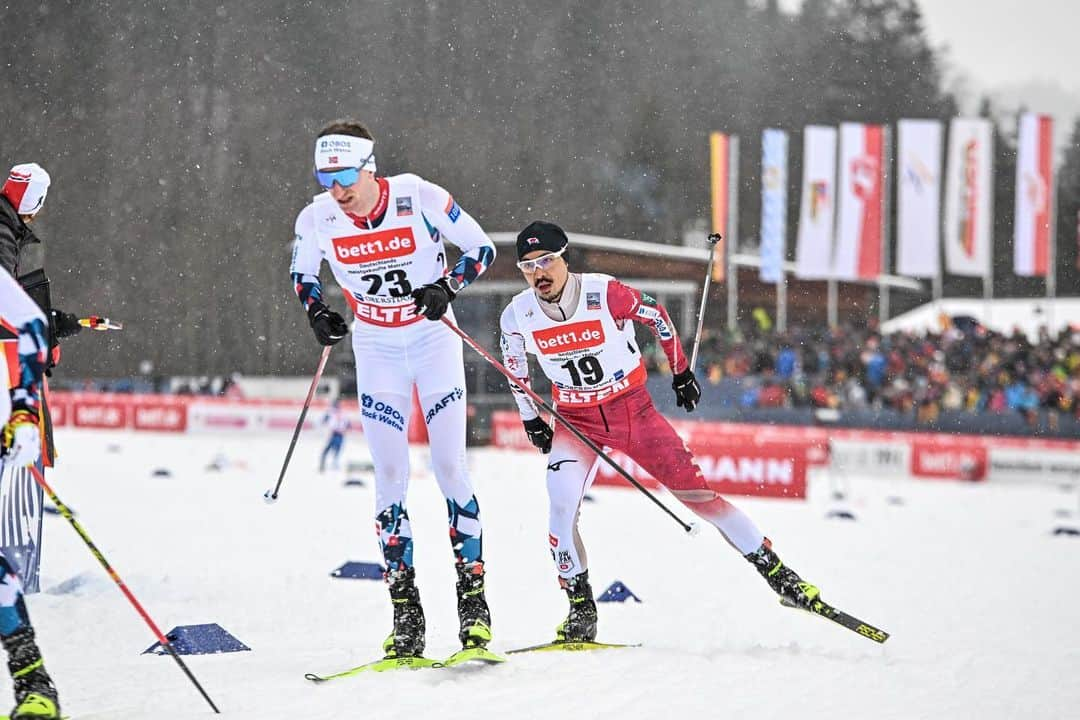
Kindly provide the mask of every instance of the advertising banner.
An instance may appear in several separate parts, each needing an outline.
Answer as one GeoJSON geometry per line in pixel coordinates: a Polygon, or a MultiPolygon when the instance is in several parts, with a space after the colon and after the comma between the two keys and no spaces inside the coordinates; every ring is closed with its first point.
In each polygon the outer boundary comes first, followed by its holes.
{"type": "Polygon", "coordinates": [[[842,280],[872,280],[882,273],[884,199],[885,131],[883,126],[854,123],[843,123],[840,128],[840,154],[836,243],[833,256],[833,277],[842,280]]]}
{"type": "Polygon", "coordinates": [[[835,128],[822,126],[806,126],[804,134],[804,149],[801,200],[796,253],[796,276],[805,279],[828,279],[831,275],[834,230],[836,157],[837,132],[835,128]]]}
{"type": "Polygon", "coordinates": [[[1015,192],[1014,253],[1014,272],[1021,276],[1046,276],[1049,268],[1051,235],[1053,223],[1052,210],[1054,187],[1053,156],[1053,120],[1050,116],[1025,113],[1020,118],[1019,126],[1015,192]]]}
{"type": "Polygon", "coordinates": [[[941,179],[943,127],[941,121],[905,119],[898,122],[897,219],[897,271],[900,275],[923,278],[937,276],[940,270],[941,206],[941,179]]]}
{"type": "Polygon", "coordinates": [[[775,284],[783,280],[783,262],[786,254],[787,218],[788,133],[777,129],[765,129],[762,135],[762,210],[760,248],[761,262],[759,276],[762,282],[775,284]]]}
{"type": "Polygon", "coordinates": [[[733,148],[732,137],[726,133],[712,132],[710,136],[710,153],[711,181],[710,188],[712,215],[712,232],[721,234],[721,240],[713,245],[712,281],[724,282],[727,266],[727,244],[731,210],[730,201],[732,188],[733,148]]]}
{"type": "Polygon", "coordinates": [[[984,277],[990,274],[993,215],[992,197],[993,187],[993,129],[990,121],[985,119],[953,118],[950,124],[946,193],[944,241],[947,271],[952,274],[984,277]]]}

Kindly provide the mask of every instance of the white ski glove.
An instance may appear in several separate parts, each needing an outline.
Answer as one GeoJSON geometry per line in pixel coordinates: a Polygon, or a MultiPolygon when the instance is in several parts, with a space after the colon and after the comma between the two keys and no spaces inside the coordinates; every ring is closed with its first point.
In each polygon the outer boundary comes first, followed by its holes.
{"type": "Polygon", "coordinates": [[[21,412],[16,412],[4,429],[3,435],[4,445],[4,464],[14,467],[23,467],[36,463],[40,455],[41,447],[40,432],[37,424],[29,413],[21,412]]]}

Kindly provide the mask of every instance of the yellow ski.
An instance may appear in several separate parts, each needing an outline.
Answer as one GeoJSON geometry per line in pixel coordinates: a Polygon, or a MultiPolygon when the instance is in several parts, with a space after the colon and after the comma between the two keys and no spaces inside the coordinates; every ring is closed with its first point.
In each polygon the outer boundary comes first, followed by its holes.
{"type": "Polygon", "coordinates": [[[396,670],[409,669],[438,668],[444,666],[441,662],[428,658],[416,656],[407,656],[405,657],[388,657],[340,672],[328,675],[318,675],[311,673],[304,674],[306,679],[313,682],[319,683],[341,678],[348,677],[367,672],[383,672],[396,670]]]}
{"type": "Polygon", "coordinates": [[[623,644],[592,642],[578,642],[555,641],[547,643],[520,648],[507,651],[507,654],[514,654],[532,652],[568,651],[572,652],[609,649],[639,647],[639,644],[623,644]]]}

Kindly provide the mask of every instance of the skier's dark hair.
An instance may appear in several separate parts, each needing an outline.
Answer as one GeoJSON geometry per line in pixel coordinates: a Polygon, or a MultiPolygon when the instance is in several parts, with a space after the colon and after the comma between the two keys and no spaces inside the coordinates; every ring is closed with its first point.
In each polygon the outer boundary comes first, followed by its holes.
{"type": "Polygon", "coordinates": [[[319,138],[333,134],[353,136],[370,140],[374,140],[373,136],[366,126],[358,121],[351,119],[342,119],[331,122],[320,130],[317,136],[319,138]]]}

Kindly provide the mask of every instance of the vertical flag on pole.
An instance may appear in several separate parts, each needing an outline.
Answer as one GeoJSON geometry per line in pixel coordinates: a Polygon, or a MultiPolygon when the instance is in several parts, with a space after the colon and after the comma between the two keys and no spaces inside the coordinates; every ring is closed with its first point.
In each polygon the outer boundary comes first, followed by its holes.
{"type": "Polygon", "coordinates": [[[727,255],[726,248],[729,214],[730,148],[730,136],[724,133],[712,132],[710,136],[712,232],[721,234],[721,240],[714,245],[713,250],[714,256],[713,260],[712,281],[721,282],[725,279],[727,255]]]}
{"type": "Polygon", "coordinates": [[[760,248],[761,262],[759,276],[763,283],[779,283],[783,278],[783,263],[786,246],[787,224],[787,162],[788,136],[786,132],[778,129],[764,129],[762,136],[762,211],[760,248]]]}
{"type": "Polygon", "coordinates": [[[834,230],[836,155],[837,132],[835,128],[822,126],[806,126],[804,133],[804,151],[801,201],[796,254],[796,276],[807,279],[821,279],[830,277],[834,230]]]}
{"type": "Polygon", "coordinates": [[[991,246],[993,215],[992,202],[993,162],[993,130],[990,121],[985,119],[953,118],[950,124],[946,193],[944,238],[947,271],[959,275],[988,277],[991,269],[991,246]]]}
{"type": "Polygon", "coordinates": [[[914,277],[936,277],[940,270],[941,177],[943,128],[941,121],[905,119],[898,122],[898,196],[897,219],[898,223],[897,272],[902,275],[914,277]]]}
{"type": "Polygon", "coordinates": [[[1053,121],[1051,116],[1023,113],[1019,123],[1018,150],[1016,173],[1014,239],[1014,269],[1018,276],[1047,276],[1050,253],[1051,212],[1054,178],[1052,163],[1053,121]]]}
{"type": "Polygon", "coordinates": [[[838,190],[837,233],[833,261],[833,277],[843,280],[868,280],[876,278],[882,271],[882,254],[884,203],[883,179],[884,157],[884,126],[855,123],[842,123],[840,129],[840,160],[838,190]]]}

